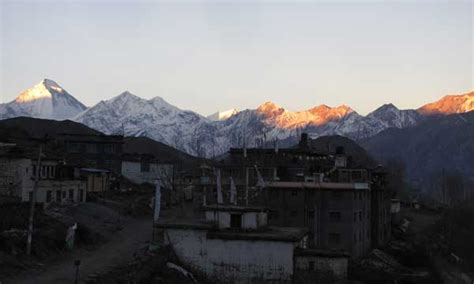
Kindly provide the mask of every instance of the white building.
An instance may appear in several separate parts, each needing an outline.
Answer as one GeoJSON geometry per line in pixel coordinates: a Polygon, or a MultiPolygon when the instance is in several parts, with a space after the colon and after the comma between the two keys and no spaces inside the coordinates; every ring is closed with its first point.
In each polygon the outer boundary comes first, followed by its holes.
{"type": "MultiPolygon", "coordinates": [[[[317,259],[319,255],[315,253],[305,254],[298,251],[307,249],[308,232],[306,228],[283,227],[267,227],[267,213],[263,208],[220,205],[204,207],[206,220],[175,220],[161,221],[154,226],[161,231],[164,245],[170,245],[183,265],[192,271],[212,282],[221,283],[293,283],[295,273],[306,270],[309,262],[313,264],[313,268],[322,262],[314,263],[314,260],[303,261],[308,258],[317,259]],[[296,265],[301,262],[301,266],[296,265]]],[[[343,256],[339,259],[335,259],[333,265],[325,269],[335,269],[329,273],[338,273],[338,277],[346,277],[348,256],[343,256]]]]}
{"type": "Polygon", "coordinates": [[[155,162],[147,162],[131,160],[123,160],[121,170],[122,175],[131,181],[138,184],[147,183],[154,184],[159,178],[166,187],[167,185],[167,181],[171,181],[173,177],[173,164],[163,164],[155,162]]]}
{"type": "MultiPolygon", "coordinates": [[[[62,177],[58,171],[59,166],[57,161],[45,159],[44,157],[39,172],[38,188],[36,198],[36,202],[47,204],[54,202],[62,204],[67,203],[80,202],[84,202],[86,198],[85,182],[70,175],[63,175],[62,177]]],[[[6,154],[3,152],[0,156],[0,195],[18,197],[21,201],[26,202],[30,200],[33,192],[37,160],[25,157],[27,156],[6,154]]]]}

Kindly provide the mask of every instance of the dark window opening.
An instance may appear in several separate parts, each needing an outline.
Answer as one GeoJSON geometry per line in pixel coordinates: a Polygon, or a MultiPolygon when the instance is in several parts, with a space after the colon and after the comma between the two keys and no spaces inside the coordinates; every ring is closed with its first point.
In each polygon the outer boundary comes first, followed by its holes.
{"type": "Polygon", "coordinates": [[[52,201],[52,191],[48,190],[46,196],[46,202],[49,203],[52,201]]]}
{"type": "Polygon", "coordinates": [[[231,214],[231,228],[242,228],[242,215],[240,214],[231,214]]]}
{"type": "Polygon", "coordinates": [[[341,212],[329,212],[329,217],[331,222],[340,222],[341,220],[341,212]]]}
{"type": "Polygon", "coordinates": [[[330,233],[329,236],[329,244],[332,245],[336,245],[340,244],[340,234],[336,233],[330,233]]]}

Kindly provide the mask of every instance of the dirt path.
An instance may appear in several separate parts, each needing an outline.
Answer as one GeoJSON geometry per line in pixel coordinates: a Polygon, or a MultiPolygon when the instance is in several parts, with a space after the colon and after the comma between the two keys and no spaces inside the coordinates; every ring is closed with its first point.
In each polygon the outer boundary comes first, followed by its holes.
{"type": "Polygon", "coordinates": [[[134,259],[134,254],[142,252],[148,245],[152,235],[152,223],[151,219],[144,219],[138,220],[132,219],[125,223],[122,230],[117,232],[111,240],[94,251],[88,251],[84,249],[77,250],[60,263],[54,264],[50,266],[44,271],[29,272],[14,279],[4,281],[1,283],[74,283],[75,277],[75,271],[74,260],[81,260],[81,264],[79,274],[79,282],[83,284],[89,275],[104,272],[114,267],[128,263],[134,259]]]}

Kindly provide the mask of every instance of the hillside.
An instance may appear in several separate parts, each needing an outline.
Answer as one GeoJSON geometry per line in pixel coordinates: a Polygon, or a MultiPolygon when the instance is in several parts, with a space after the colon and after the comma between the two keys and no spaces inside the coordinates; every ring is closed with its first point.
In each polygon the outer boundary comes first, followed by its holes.
{"type": "Polygon", "coordinates": [[[416,126],[403,129],[388,129],[370,138],[361,141],[361,145],[375,158],[380,161],[386,161],[392,159],[401,160],[406,165],[407,175],[411,180],[421,184],[429,184],[429,180],[434,176],[444,171],[446,173],[459,173],[470,179],[474,178],[474,112],[470,112],[463,114],[456,114],[429,119],[416,126]]]}

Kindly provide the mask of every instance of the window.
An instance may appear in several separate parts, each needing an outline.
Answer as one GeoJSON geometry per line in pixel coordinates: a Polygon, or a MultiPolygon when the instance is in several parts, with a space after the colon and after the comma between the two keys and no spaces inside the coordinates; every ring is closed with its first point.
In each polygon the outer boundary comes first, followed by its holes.
{"type": "Polygon", "coordinates": [[[69,191],[69,198],[70,200],[74,200],[74,191],[75,190],[71,189],[69,191]]]}
{"type": "Polygon", "coordinates": [[[46,193],[46,202],[49,203],[52,201],[52,191],[50,190],[49,189],[46,193]]]}
{"type": "Polygon", "coordinates": [[[270,212],[269,219],[274,220],[278,219],[279,215],[279,212],[275,210],[273,210],[270,212]]]}
{"type": "Polygon", "coordinates": [[[240,214],[231,214],[231,225],[230,223],[231,228],[241,228],[242,226],[242,215],[240,214]]]}
{"type": "Polygon", "coordinates": [[[357,212],[354,212],[353,215],[354,215],[353,220],[355,222],[357,222],[357,212]]]}
{"type": "Polygon", "coordinates": [[[142,162],[140,165],[140,171],[143,172],[149,172],[150,170],[150,164],[145,162],[142,162]]]}
{"type": "Polygon", "coordinates": [[[313,261],[309,261],[308,264],[308,270],[310,271],[314,271],[315,267],[315,262],[313,261]]]}
{"type": "Polygon", "coordinates": [[[329,244],[332,245],[339,245],[341,240],[340,239],[340,234],[336,233],[329,233],[329,244]]]}
{"type": "Polygon", "coordinates": [[[359,211],[358,215],[359,213],[359,221],[362,221],[362,211],[359,211]]]}
{"type": "Polygon", "coordinates": [[[343,193],[341,192],[334,192],[334,191],[332,192],[333,198],[334,199],[342,199],[343,195],[343,193]]]}
{"type": "Polygon", "coordinates": [[[56,192],[56,202],[61,202],[61,192],[62,191],[58,190],[56,192]]]}
{"type": "Polygon", "coordinates": [[[329,218],[331,222],[340,222],[341,220],[341,212],[329,212],[329,218]]]}
{"type": "Polygon", "coordinates": [[[103,148],[105,153],[109,153],[109,154],[114,152],[113,145],[109,144],[105,144],[103,148]]]}
{"type": "Polygon", "coordinates": [[[308,214],[308,218],[312,219],[313,218],[314,218],[315,211],[313,210],[309,210],[307,214],[308,214]]]}
{"type": "Polygon", "coordinates": [[[291,218],[292,217],[296,217],[297,215],[297,211],[296,210],[292,210],[290,213],[291,218]]]}
{"type": "Polygon", "coordinates": [[[359,171],[353,171],[352,174],[352,180],[354,181],[358,181],[362,179],[362,173],[359,171]]]}
{"type": "Polygon", "coordinates": [[[357,235],[358,234],[354,233],[354,243],[357,243],[357,235]]]}

